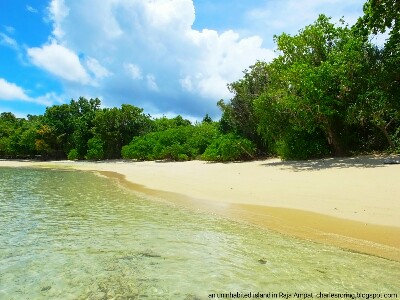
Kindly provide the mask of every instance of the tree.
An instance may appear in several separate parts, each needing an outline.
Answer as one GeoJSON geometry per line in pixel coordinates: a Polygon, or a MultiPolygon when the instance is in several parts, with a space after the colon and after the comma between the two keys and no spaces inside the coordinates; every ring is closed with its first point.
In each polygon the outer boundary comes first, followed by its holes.
{"type": "Polygon", "coordinates": [[[104,154],[105,158],[117,158],[121,157],[121,151],[122,147],[130,142],[134,136],[138,136],[150,131],[150,116],[143,114],[143,109],[127,104],[123,104],[120,109],[116,108],[107,108],[97,111],[93,123],[93,132],[95,137],[102,141],[104,148],[104,154]]]}
{"type": "Polygon", "coordinates": [[[263,142],[257,130],[257,125],[258,121],[254,106],[255,99],[265,91],[268,89],[269,76],[267,70],[267,63],[259,61],[250,67],[250,70],[244,70],[244,77],[235,82],[228,84],[229,91],[234,94],[234,95],[227,104],[222,99],[217,103],[223,114],[220,122],[222,132],[234,132],[256,143],[259,148],[263,148],[263,142]]]}
{"type": "Polygon", "coordinates": [[[369,0],[364,5],[364,16],[360,18],[354,28],[357,31],[367,40],[370,34],[377,35],[375,34],[388,32],[388,38],[383,47],[375,47],[370,53],[370,58],[367,62],[369,67],[365,70],[365,76],[367,79],[367,86],[359,96],[358,101],[352,107],[351,112],[354,119],[364,123],[366,122],[371,123],[381,131],[388,144],[392,149],[400,145],[400,104],[398,100],[400,96],[400,71],[398,66],[400,65],[400,2],[396,0],[369,0]]]}
{"type": "Polygon", "coordinates": [[[52,132],[52,136],[47,135],[51,140],[44,140],[47,146],[51,148],[53,155],[59,158],[65,158],[72,149],[76,149],[80,158],[82,158],[86,153],[88,140],[94,136],[91,130],[93,126],[93,121],[95,114],[100,108],[101,101],[98,98],[88,100],[82,96],[76,101],[72,99],[69,104],[55,105],[47,108],[43,117],[43,124],[49,127],[52,132]]]}
{"type": "Polygon", "coordinates": [[[73,122],[73,126],[74,130],[71,138],[72,144],[76,152],[77,158],[83,158],[87,152],[88,148],[88,142],[93,136],[92,128],[96,112],[100,110],[101,101],[97,98],[88,100],[84,97],[80,97],[77,101],[71,100],[70,104],[73,122]]]}
{"type": "Polygon", "coordinates": [[[275,38],[281,55],[273,61],[274,69],[278,70],[280,86],[279,100],[290,116],[291,127],[310,133],[322,131],[325,135],[327,140],[332,147],[333,153],[337,155],[344,155],[347,149],[345,144],[346,126],[344,119],[348,105],[355,99],[360,87],[357,79],[362,73],[366,54],[364,40],[356,36],[348,26],[336,27],[326,16],[321,15],[314,24],[307,26],[295,36],[283,34],[275,38]]]}
{"type": "Polygon", "coordinates": [[[18,119],[15,116],[15,115],[9,112],[4,112],[0,114],[0,156],[9,156],[13,155],[13,151],[11,145],[11,140],[10,138],[17,126],[18,119]]]}
{"type": "Polygon", "coordinates": [[[256,148],[255,144],[249,140],[241,137],[232,133],[228,133],[230,134],[222,135],[214,140],[206,149],[203,155],[202,154],[202,159],[212,161],[233,161],[253,159],[255,154],[256,148]]]}
{"type": "Polygon", "coordinates": [[[388,28],[395,35],[399,35],[400,21],[400,2],[397,0],[368,0],[364,5],[363,9],[364,11],[364,15],[359,21],[374,33],[381,32],[385,32],[388,28]]]}
{"type": "Polygon", "coordinates": [[[213,121],[211,117],[207,114],[206,114],[202,121],[202,123],[212,123],[213,121]]]}
{"type": "Polygon", "coordinates": [[[180,115],[177,116],[173,118],[168,118],[164,116],[160,118],[157,118],[152,121],[152,130],[150,131],[161,131],[172,128],[176,128],[182,126],[190,126],[191,124],[190,120],[185,119],[180,115]]]}

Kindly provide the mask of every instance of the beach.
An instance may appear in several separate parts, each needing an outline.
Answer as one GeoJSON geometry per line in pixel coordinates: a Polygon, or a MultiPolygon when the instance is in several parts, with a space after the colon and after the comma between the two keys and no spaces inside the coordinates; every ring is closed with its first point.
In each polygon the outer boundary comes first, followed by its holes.
{"type": "Polygon", "coordinates": [[[92,171],[115,179],[125,186],[156,200],[168,201],[173,204],[224,216],[238,221],[245,222],[299,238],[335,246],[353,251],[400,261],[400,187],[399,182],[400,164],[385,164],[385,158],[381,156],[363,156],[351,158],[334,158],[304,161],[284,161],[273,159],[233,163],[210,163],[202,161],[170,162],[102,161],[98,162],[78,161],[50,161],[0,160],[0,167],[28,167],[61,168],[92,171]]]}

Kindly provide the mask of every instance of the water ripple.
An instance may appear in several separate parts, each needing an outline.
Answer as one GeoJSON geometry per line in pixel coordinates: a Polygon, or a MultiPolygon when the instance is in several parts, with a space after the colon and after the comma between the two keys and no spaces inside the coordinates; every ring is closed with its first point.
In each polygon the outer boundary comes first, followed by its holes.
{"type": "Polygon", "coordinates": [[[382,259],[345,251],[335,248],[289,238],[264,230],[142,198],[117,186],[114,181],[87,173],[75,171],[66,171],[0,168],[0,299],[204,299],[212,292],[308,292],[398,292],[400,288],[399,282],[400,264],[382,259]]]}

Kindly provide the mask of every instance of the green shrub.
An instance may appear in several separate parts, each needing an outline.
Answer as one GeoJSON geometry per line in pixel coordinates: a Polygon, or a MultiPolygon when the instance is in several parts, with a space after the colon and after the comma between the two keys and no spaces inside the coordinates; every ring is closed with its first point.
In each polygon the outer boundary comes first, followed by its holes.
{"type": "Polygon", "coordinates": [[[95,137],[88,140],[88,150],[86,155],[85,158],[89,160],[100,160],[104,158],[104,148],[103,150],[104,144],[100,138],[96,137],[95,137]]]}
{"type": "Polygon", "coordinates": [[[124,146],[122,149],[121,154],[124,159],[153,160],[164,159],[176,160],[180,161],[193,159],[202,154],[215,138],[218,134],[218,130],[216,125],[211,123],[206,123],[193,126],[182,126],[174,128],[170,128],[165,130],[149,133],[143,136],[134,138],[129,145],[124,146]]]}
{"type": "Polygon", "coordinates": [[[325,156],[330,153],[329,146],[323,134],[321,133],[315,133],[311,134],[305,131],[290,131],[280,140],[276,142],[276,151],[280,158],[284,160],[303,160],[312,158],[316,158],[325,156]]]}
{"type": "Polygon", "coordinates": [[[202,159],[212,161],[230,161],[247,160],[253,158],[255,154],[256,150],[256,146],[252,142],[247,139],[238,136],[232,133],[228,133],[230,134],[223,135],[213,141],[207,148],[202,156],[202,159]]]}
{"type": "Polygon", "coordinates": [[[75,160],[79,159],[79,154],[77,150],[78,149],[73,149],[69,151],[68,156],[67,155],[68,160],[75,160]]]}
{"type": "Polygon", "coordinates": [[[122,147],[121,156],[125,159],[149,160],[151,160],[153,156],[153,149],[155,145],[154,133],[150,133],[142,137],[138,137],[134,138],[130,144],[122,147]]]}

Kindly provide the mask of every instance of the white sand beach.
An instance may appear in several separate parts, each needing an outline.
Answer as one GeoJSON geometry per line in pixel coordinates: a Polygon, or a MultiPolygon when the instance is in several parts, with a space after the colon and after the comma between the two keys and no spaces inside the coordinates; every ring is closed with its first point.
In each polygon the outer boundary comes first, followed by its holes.
{"type": "Polygon", "coordinates": [[[99,162],[73,161],[52,161],[48,162],[16,160],[0,160],[0,167],[32,167],[65,168],[96,171],[118,179],[123,183],[140,192],[165,199],[174,203],[248,222],[287,234],[391,259],[400,260],[400,164],[385,164],[385,158],[378,156],[365,156],[352,158],[338,158],[304,161],[283,162],[278,159],[274,159],[237,163],[210,163],[201,161],[171,162],[103,161],[99,162]]]}

